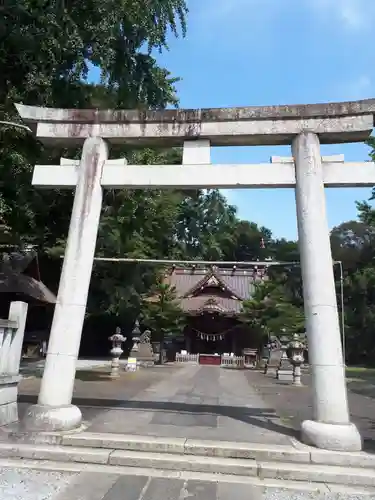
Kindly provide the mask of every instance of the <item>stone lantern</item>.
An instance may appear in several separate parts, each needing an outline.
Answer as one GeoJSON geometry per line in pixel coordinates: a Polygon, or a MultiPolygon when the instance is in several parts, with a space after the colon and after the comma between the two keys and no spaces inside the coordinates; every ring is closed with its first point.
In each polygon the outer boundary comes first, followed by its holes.
{"type": "Polygon", "coordinates": [[[293,375],[294,371],[294,367],[291,362],[287,352],[289,347],[289,339],[291,338],[286,335],[286,328],[281,329],[282,335],[279,340],[280,340],[280,345],[281,355],[278,368],[276,374],[277,379],[281,381],[293,381],[294,376],[293,375]]]}
{"type": "Polygon", "coordinates": [[[133,343],[132,352],[136,352],[139,350],[140,336],[141,332],[140,330],[138,318],[135,322],[135,324],[132,333],[132,339],[133,343]]]}
{"type": "Polygon", "coordinates": [[[289,344],[288,348],[290,359],[290,361],[293,366],[293,385],[300,386],[302,385],[301,380],[301,366],[304,361],[304,357],[305,343],[301,342],[300,338],[298,334],[294,334],[293,339],[289,344]]]}
{"type": "Polygon", "coordinates": [[[111,368],[111,372],[110,374],[111,378],[119,378],[119,367],[120,365],[119,361],[120,357],[123,352],[122,348],[122,344],[126,341],[126,337],[121,334],[121,329],[117,326],[115,334],[109,337],[109,339],[112,343],[112,348],[110,352],[112,357],[111,368]]]}

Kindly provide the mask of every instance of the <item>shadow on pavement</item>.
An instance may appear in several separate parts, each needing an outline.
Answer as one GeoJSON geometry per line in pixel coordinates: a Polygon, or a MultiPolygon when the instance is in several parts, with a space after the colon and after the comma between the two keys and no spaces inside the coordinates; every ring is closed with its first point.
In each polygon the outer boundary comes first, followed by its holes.
{"type": "Polygon", "coordinates": [[[356,394],[375,399],[375,385],[371,383],[353,381],[349,381],[347,384],[349,390],[356,394]]]}
{"type": "MultiPolygon", "coordinates": [[[[230,407],[232,406],[196,404],[167,402],[129,401],[109,399],[97,399],[73,398],[73,404],[82,407],[92,407],[106,409],[143,410],[153,412],[163,411],[164,412],[197,415],[202,415],[207,414],[211,415],[230,418],[244,423],[291,437],[298,438],[299,432],[295,429],[274,421],[280,419],[274,409],[266,408],[230,407]]],[[[23,395],[19,396],[19,403],[25,403],[34,404],[38,401],[36,396],[23,395]]]]}

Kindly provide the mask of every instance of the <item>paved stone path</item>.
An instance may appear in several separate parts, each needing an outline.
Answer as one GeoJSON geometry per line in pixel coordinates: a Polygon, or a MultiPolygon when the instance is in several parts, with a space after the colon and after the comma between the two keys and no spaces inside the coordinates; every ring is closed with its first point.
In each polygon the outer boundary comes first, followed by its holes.
{"type": "Polygon", "coordinates": [[[88,430],[92,432],[105,432],[217,440],[257,442],[279,444],[290,444],[290,438],[296,434],[288,428],[280,425],[280,421],[274,410],[266,405],[262,398],[248,382],[243,371],[228,370],[207,366],[186,365],[170,377],[152,385],[125,401],[119,402],[117,409],[109,409],[93,419],[88,430]]]}
{"type": "MultiPolygon", "coordinates": [[[[114,380],[108,379],[109,369],[86,369],[82,372],[82,363],[76,376],[73,399],[73,403],[81,408],[85,421],[91,421],[99,414],[103,413],[106,407],[116,408],[120,407],[125,402],[139,394],[141,394],[150,386],[157,383],[162,380],[173,378],[174,374],[179,372],[182,367],[178,365],[155,366],[133,373],[122,371],[119,379],[114,380]]],[[[27,407],[31,404],[36,403],[40,387],[40,378],[34,376],[22,380],[19,386],[19,417],[21,420],[27,407]]]]}
{"type": "MultiPolygon", "coordinates": [[[[249,370],[244,372],[249,384],[252,385],[269,407],[274,408],[280,418],[280,423],[285,427],[294,428],[298,433],[301,421],[312,417],[312,406],[311,381],[309,375],[304,374],[302,378],[304,386],[299,388],[294,387],[289,383],[281,382],[277,380],[273,374],[264,375],[264,373],[249,370]]],[[[375,453],[375,392],[368,392],[364,394],[358,393],[361,385],[353,386],[349,381],[348,386],[348,399],[351,419],[357,426],[361,434],[364,441],[364,449],[369,452],[375,453]]]]}
{"type": "MultiPolygon", "coordinates": [[[[266,375],[252,370],[240,371],[204,366],[169,364],[165,366],[157,366],[132,373],[122,372],[119,380],[108,380],[105,369],[100,372],[96,370],[77,372],[73,402],[80,406],[90,431],[164,436],[236,441],[261,442],[279,444],[289,444],[291,438],[299,436],[300,421],[312,417],[312,399],[308,376],[304,375],[305,387],[298,388],[276,380],[273,374],[266,375]]],[[[375,398],[352,391],[349,383],[348,396],[352,419],[360,430],[367,451],[375,452],[375,398]]],[[[37,377],[21,381],[20,387],[20,418],[30,402],[36,402],[40,381],[37,377]]],[[[86,361],[79,368],[86,367],[86,361]]]]}
{"type": "Polygon", "coordinates": [[[374,498],[374,493],[366,495],[362,492],[354,493],[337,487],[337,491],[330,492],[324,485],[321,492],[311,491],[311,486],[301,482],[300,487],[270,487],[234,482],[226,482],[191,480],[163,477],[150,477],[146,475],[122,475],[91,472],[37,471],[32,469],[12,468],[0,468],[0,500],[182,500],[186,499],[205,500],[360,500],[369,500],[374,498]]]}
{"type": "MultiPolygon", "coordinates": [[[[220,440],[288,444],[296,434],[300,417],[309,418],[311,407],[308,387],[298,389],[278,383],[274,379],[252,371],[227,370],[214,367],[190,365],[171,365],[163,367],[155,367],[132,374],[122,373],[120,380],[108,381],[99,374],[77,379],[75,389],[75,401],[82,409],[89,431],[220,440]]],[[[190,498],[200,500],[324,500],[354,500],[362,498],[375,499],[375,493],[363,496],[336,485],[331,491],[324,485],[321,493],[311,491],[313,486],[304,484],[290,486],[286,489],[287,481],[279,487],[267,487],[257,484],[243,484],[236,479],[229,483],[215,476],[212,480],[177,477],[175,473],[159,471],[150,473],[143,469],[135,475],[135,471],[119,474],[115,471],[108,473],[96,473],[91,471],[71,472],[63,470],[61,465],[53,471],[22,468],[18,462],[6,468],[3,461],[0,465],[0,499],[5,500],[181,500],[190,498]]],[[[21,383],[21,397],[35,398],[40,380],[30,379],[21,383]]],[[[27,407],[26,401],[20,406],[27,407]]]]}

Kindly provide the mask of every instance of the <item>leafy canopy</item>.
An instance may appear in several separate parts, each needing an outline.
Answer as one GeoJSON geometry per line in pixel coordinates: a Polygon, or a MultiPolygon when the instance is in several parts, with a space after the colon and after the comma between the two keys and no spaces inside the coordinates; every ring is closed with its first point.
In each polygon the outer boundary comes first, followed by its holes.
{"type": "Polygon", "coordinates": [[[164,281],[163,276],[159,276],[157,281],[151,289],[148,297],[144,299],[142,307],[142,322],[152,331],[153,340],[163,341],[169,338],[173,338],[181,334],[185,325],[185,318],[179,302],[175,288],[164,281]]]}

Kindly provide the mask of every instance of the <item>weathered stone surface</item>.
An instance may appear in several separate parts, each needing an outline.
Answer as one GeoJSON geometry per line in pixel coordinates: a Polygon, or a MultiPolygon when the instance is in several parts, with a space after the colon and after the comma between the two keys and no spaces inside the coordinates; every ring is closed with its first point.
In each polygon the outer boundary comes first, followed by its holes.
{"type": "Polygon", "coordinates": [[[150,436],[142,436],[106,433],[92,433],[88,432],[85,433],[62,436],[62,444],[68,446],[85,446],[99,448],[104,448],[154,452],[179,453],[184,454],[186,438],[165,438],[150,436]]]}
{"type": "Polygon", "coordinates": [[[87,448],[64,447],[58,446],[23,444],[12,444],[2,443],[0,446],[0,457],[7,458],[16,458],[38,460],[47,460],[71,462],[91,463],[98,464],[107,464],[111,450],[87,448]]]}
{"type": "MultiPolygon", "coordinates": [[[[81,472],[78,477],[73,479],[68,486],[58,496],[56,500],[101,500],[108,499],[115,500],[117,492],[118,485],[124,488],[124,482],[120,482],[121,478],[120,476],[113,474],[98,474],[87,472],[81,472]]],[[[126,485],[131,487],[131,491],[127,490],[127,500],[131,500],[131,495],[134,490],[134,485],[138,491],[137,482],[129,478],[126,485]]],[[[144,482],[146,482],[148,478],[144,478],[144,482]]],[[[124,498],[124,489],[122,492],[124,498]]],[[[134,498],[138,500],[138,496],[134,498]]]]}
{"type": "Polygon", "coordinates": [[[268,444],[186,439],[182,438],[163,438],[151,436],[131,436],[106,433],[92,433],[88,432],[74,435],[62,436],[62,444],[66,446],[100,448],[152,453],[160,453],[228,458],[252,459],[263,462],[308,463],[320,465],[350,467],[375,469],[375,455],[363,452],[340,452],[321,450],[301,444],[300,447],[268,444]]]}
{"type": "Polygon", "coordinates": [[[314,483],[325,483],[375,488],[375,469],[368,467],[364,468],[305,463],[294,463],[278,461],[268,461],[254,460],[250,458],[242,459],[223,458],[210,456],[198,456],[161,453],[137,452],[125,450],[105,450],[51,446],[8,446],[0,445],[0,463],[6,458],[11,459],[19,458],[30,460],[35,468],[48,468],[48,461],[52,461],[49,467],[53,469],[74,471],[78,467],[83,467],[87,472],[94,467],[98,467],[98,472],[106,472],[112,474],[132,474],[132,469],[137,476],[141,470],[146,475],[185,478],[194,478],[188,474],[205,474],[207,479],[209,474],[217,478],[223,475],[221,479],[235,481],[234,476],[240,476],[244,480],[257,477],[261,480],[306,481],[314,483]],[[35,462],[41,463],[39,467],[35,462]]]}
{"type": "Polygon", "coordinates": [[[134,452],[123,450],[116,450],[111,453],[109,459],[109,464],[113,465],[161,469],[184,471],[201,472],[250,476],[257,476],[257,464],[255,460],[247,459],[229,459],[213,457],[197,456],[184,456],[172,454],[160,453],[148,453],[134,452]]]}
{"type": "Polygon", "coordinates": [[[299,465],[284,463],[259,463],[259,476],[261,479],[268,478],[300,481],[327,482],[335,484],[344,484],[360,486],[375,486],[375,471],[370,469],[363,469],[353,468],[349,469],[344,467],[330,467],[318,465],[306,464],[299,464],[299,465]]]}
{"type": "Polygon", "coordinates": [[[182,110],[149,111],[143,112],[132,110],[56,109],[17,105],[17,109],[23,120],[31,126],[42,141],[56,143],[69,137],[71,141],[80,143],[92,133],[93,127],[100,136],[113,142],[123,142],[147,145],[160,144],[182,144],[186,138],[211,140],[211,145],[239,145],[290,144],[293,138],[306,129],[319,134],[321,141],[326,143],[363,141],[370,135],[373,127],[373,119],[375,100],[371,99],[362,101],[305,105],[277,106],[182,110]]]}
{"type": "Polygon", "coordinates": [[[291,446],[282,446],[252,443],[225,442],[215,441],[193,440],[188,439],[185,446],[185,453],[195,455],[214,456],[218,457],[251,459],[269,461],[274,461],[303,462],[308,463],[310,460],[310,453],[306,450],[297,450],[291,446]]]}
{"type": "Polygon", "coordinates": [[[197,473],[168,473],[164,471],[153,471],[148,475],[146,470],[137,469],[135,476],[128,471],[116,469],[116,473],[108,473],[108,468],[101,466],[90,466],[89,470],[80,473],[76,470],[68,473],[60,464],[57,470],[38,470],[27,468],[0,468],[0,496],[2,500],[13,500],[17,498],[24,500],[40,500],[44,499],[59,500],[128,500],[171,500],[184,499],[207,500],[344,500],[374,499],[374,490],[370,488],[318,483],[314,484],[300,481],[280,481],[272,479],[259,480],[259,478],[197,473]]]}
{"type": "Polygon", "coordinates": [[[281,381],[290,382],[294,381],[293,380],[293,370],[290,370],[282,369],[277,371],[277,379],[281,381]]]}
{"type": "MultiPolygon", "coordinates": [[[[295,188],[295,172],[294,165],[289,163],[257,164],[207,164],[201,165],[197,162],[176,169],[176,165],[129,165],[125,167],[114,165],[104,165],[101,181],[102,188],[113,189],[153,189],[158,186],[167,189],[210,189],[277,188],[295,188]]],[[[324,184],[326,188],[349,187],[372,187],[375,183],[375,162],[360,162],[336,163],[323,163],[324,184]]],[[[66,166],[36,165],[34,169],[32,184],[37,187],[45,189],[57,188],[64,189],[72,189],[76,185],[78,177],[78,170],[74,165],[66,166]]]]}
{"type": "Polygon", "coordinates": [[[289,145],[293,139],[305,130],[311,131],[319,135],[321,142],[325,144],[352,142],[361,142],[368,139],[373,129],[373,115],[364,115],[363,116],[332,118],[317,118],[294,120],[275,120],[241,121],[185,123],[178,124],[167,122],[162,125],[155,123],[141,123],[121,124],[104,123],[96,125],[88,124],[78,125],[71,123],[39,123],[37,129],[37,137],[46,144],[51,146],[64,144],[68,137],[71,144],[82,144],[87,136],[94,133],[94,129],[104,139],[114,144],[123,144],[149,146],[181,146],[186,140],[209,139],[212,146],[289,145]]]}
{"type": "Polygon", "coordinates": [[[21,354],[28,309],[28,304],[24,302],[16,301],[10,304],[8,319],[0,319],[0,426],[10,425],[18,420],[18,408],[17,404],[18,386],[23,377],[19,375],[21,354]]]}
{"type": "Polygon", "coordinates": [[[148,485],[144,493],[143,500],[154,500],[158,499],[173,500],[179,498],[185,498],[182,494],[184,487],[184,483],[179,479],[171,479],[166,481],[162,478],[153,478],[148,485]]]}
{"type": "Polygon", "coordinates": [[[347,451],[359,451],[362,447],[361,437],[357,429],[350,421],[345,374],[343,363],[341,333],[336,296],[336,289],[334,276],[325,198],[320,142],[318,135],[306,130],[293,140],[292,151],[296,168],[296,204],[298,224],[298,237],[303,285],[304,308],[309,350],[309,359],[313,376],[313,391],[314,421],[304,421],[301,428],[303,441],[323,449],[347,451]]]}
{"type": "Polygon", "coordinates": [[[310,455],[311,463],[315,464],[334,465],[338,466],[347,467],[371,468],[375,470],[375,455],[373,454],[361,452],[330,452],[326,450],[319,450],[315,448],[311,448],[310,455]]]}
{"type": "Polygon", "coordinates": [[[307,444],[326,450],[349,452],[356,452],[362,450],[362,440],[358,430],[355,425],[349,423],[344,425],[334,424],[327,424],[322,422],[310,420],[305,420],[301,425],[301,432],[303,441],[307,444]]]}
{"type": "Polygon", "coordinates": [[[35,432],[41,431],[70,430],[79,427],[82,417],[81,412],[77,406],[73,405],[66,405],[56,406],[36,404],[28,408],[22,420],[22,426],[26,431],[35,432]]]}
{"type": "Polygon", "coordinates": [[[294,105],[259,106],[224,108],[180,109],[174,109],[159,111],[119,110],[75,109],[63,109],[28,106],[17,104],[17,109],[21,117],[26,121],[31,123],[41,121],[82,123],[151,122],[161,122],[168,121],[175,122],[218,121],[234,121],[272,119],[313,118],[334,117],[371,114],[375,113],[375,98],[356,101],[323,103],[294,105]]]}
{"type": "MultiPolygon", "coordinates": [[[[51,470],[45,471],[40,471],[29,469],[6,467],[0,467],[0,496],[1,500],[36,500],[47,499],[60,500],[59,494],[63,492],[69,484],[78,474],[64,471],[55,471],[51,470]]],[[[70,497],[69,500],[72,500],[77,497],[70,497]]],[[[102,500],[93,498],[89,500],[102,500]]]]}

